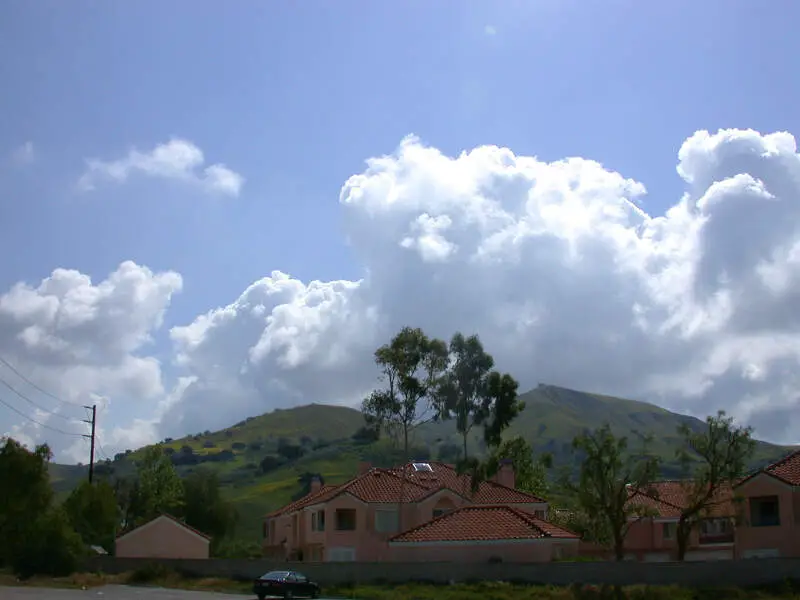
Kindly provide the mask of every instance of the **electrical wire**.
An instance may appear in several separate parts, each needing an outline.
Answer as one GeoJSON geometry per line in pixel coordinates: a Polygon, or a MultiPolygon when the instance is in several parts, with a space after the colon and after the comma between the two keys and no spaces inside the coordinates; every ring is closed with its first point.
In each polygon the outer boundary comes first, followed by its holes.
{"type": "Polygon", "coordinates": [[[82,422],[75,418],[65,416],[61,414],[48,409],[35,402],[15,388],[1,377],[0,378],[0,383],[10,390],[12,392],[39,410],[50,415],[56,416],[68,422],[82,422]]]}
{"type": "Polygon", "coordinates": [[[81,434],[73,432],[68,432],[41,422],[27,415],[0,397],[0,404],[4,405],[22,417],[42,427],[60,434],[77,437],[84,437],[84,434],[81,434]]]}
{"type": "Polygon", "coordinates": [[[8,368],[19,377],[35,389],[41,393],[59,402],[72,406],[83,407],[82,404],[64,400],[42,388],[21,373],[5,359],[0,355],[0,362],[8,368]]]}

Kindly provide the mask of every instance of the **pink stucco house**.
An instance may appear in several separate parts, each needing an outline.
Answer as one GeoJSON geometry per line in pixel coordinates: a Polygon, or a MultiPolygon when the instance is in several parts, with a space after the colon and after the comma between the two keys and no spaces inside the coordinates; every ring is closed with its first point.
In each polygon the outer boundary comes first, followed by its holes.
{"type": "Polygon", "coordinates": [[[164,514],[148,522],[119,536],[115,542],[115,556],[126,558],[165,558],[208,559],[211,538],[169,515],[164,514]]]}
{"type": "Polygon", "coordinates": [[[770,465],[739,482],[735,487],[736,495],[742,498],[744,517],[736,530],[736,548],[737,556],[743,558],[774,557],[800,557],[800,449],[779,461],[770,465]]]}
{"type": "MultiPolygon", "coordinates": [[[[722,490],[700,526],[691,536],[685,559],[689,561],[768,557],[800,557],[800,450],[722,490]]],[[[626,556],[629,560],[666,561],[675,560],[677,548],[675,533],[685,495],[684,481],[663,481],[654,483],[650,491],[633,496],[630,501],[646,507],[651,516],[643,519],[633,519],[625,542],[626,556]]],[[[608,548],[602,548],[592,544],[581,543],[580,553],[610,556],[608,548]]]]}
{"type": "MultiPolygon", "coordinates": [[[[659,562],[674,560],[677,554],[676,531],[682,508],[686,502],[686,489],[683,481],[661,481],[653,483],[647,491],[631,497],[630,502],[645,508],[650,516],[640,519],[633,519],[625,541],[627,559],[659,562]]],[[[699,527],[691,535],[684,560],[691,561],[723,560],[734,558],[735,533],[734,528],[737,512],[737,508],[731,488],[726,486],[718,495],[699,527]]]]}
{"type": "Polygon", "coordinates": [[[559,556],[574,555],[577,551],[577,535],[546,522],[548,503],[544,500],[515,489],[513,466],[505,462],[493,480],[484,482],[472,494],[469,478],[458,474],[452,465],[434,462],[419,462],[392,469],[381,469],[362,464],[357,477],[339,486],[322,486],[316,481],[308,495],[266,516],[263,531],[263,549],[266,556],[282,560],[328,561],[430,561],[434,555],[438,561],[547,561],[559,556]]]}

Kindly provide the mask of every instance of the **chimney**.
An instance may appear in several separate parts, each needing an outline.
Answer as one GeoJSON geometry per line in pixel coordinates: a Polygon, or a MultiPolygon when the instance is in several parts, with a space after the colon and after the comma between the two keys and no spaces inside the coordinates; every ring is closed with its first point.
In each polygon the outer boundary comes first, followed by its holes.
{"type": "Polygon", "coordinates": [[[364,474],[368,472],[372,469],[372,465],[370,462],[362,461],[360,461],[358,467],[358,474],[359,476],[364,474]]]}
{"type": "Polygon", "coordinates": [[[501,459],[500,463],[500,467],[497,473],[492,479],[497,483],[513,489],[515,488],[515,475],[512,460],[510,459],[501,459]]]}
{"type": "Polygon", "coordinates": [[[310,484],[310,493],[314,493],[318,492],[321,488],[322,484],[320,477],[316,475],[312,477],[310,484]]]}

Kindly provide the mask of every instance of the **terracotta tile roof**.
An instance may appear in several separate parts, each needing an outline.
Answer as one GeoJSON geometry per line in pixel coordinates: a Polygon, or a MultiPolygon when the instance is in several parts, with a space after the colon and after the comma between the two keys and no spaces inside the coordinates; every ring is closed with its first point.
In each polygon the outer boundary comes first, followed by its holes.
{"type": "Polygon", "coordinates": [[[492,481],[482,482],[477,492],[471,496],[471,483],[467,475],[459,475],[454,467],[445,463],[431,462],[432,471],[415,471],[412,464],[406,465],[404,481],[402,467],[391,469],[373,468],[361,475],[339,486],[324,486],[319,492],[308,495],[265,516],[269,518],[296,511],[306,507],[328,501],[343,493],[349,493],[366,503],[393,503],[404,502],[417,502],[443,489],[448,489],[457,494],[468,497],[471,503],[487,505],[505,504],[545,503],[543,499],[492,481]]]}
{"type": "Polygon", "coordinates": [[[775,463],[765,468],[764,471],[790,485],[796,486],[800,486],[800,450],[797,450],[775,463]]]}
{"type": "Polygon", "coordinates": [[[509,506],[469,505],[450,512],[391,538],[389,543],[477,541],[540,539],[546,538],[565,539],[579,539],[579,535],[542,520],[523,510],[509,506]]]}
{"type": "Polygon", "coordinates": [[[330,485],[323,485],[316,492],[312,492],[301,498],[265,515],[265,518],[272,518],[286,513],[293,512],[313,503],[320,497],[331,492],[340,486],[330,485]]]}
{"type": "Polygon", "coordinates": [[[407,478],[405,482],[397,474],[390,470],[374,468],[367,472],[332,490],[316,497],[305,506],[325,502],[343,493],[349,493],[366,503],[398,503],[401,499],[401,493],[403,502],[414,502],[428,495],[429,489],[421,486],[415,481],[407,478]]]}
{"type": "MultiPolygon", "coordinates": [[[[433,493],[441,489],[445,488],[463,496],[469,497],[471,502],[478,504],[529,503],[543,503],[547,501],[533,495],[505,486],[493,481],[482,482],[474,495],[471,494],[471,481],[468,475],[459,475],[455,467],[447,463],[435,462],[428,462],[433,472],[415,471],[412,463],[405,466],[407,480],[412,481],[426,488],[433,493]]],[[[403,466],[391,470],[399,476],[403,475],[403,466]]]]}
{"type": "MultiPolygon", "coordinates": [[[[691,482],[674,481],[665,481],[653,482],[647,490],[632,496],[628,502],[645,507],[653,511],[654,516],[662,518],[679,518],[681,510],[686,504],[688,490],[685,486],[691,482]]],[[[731,486],[724,486],[718,490],[713,502],[708,508],[708,517],[734,516],[735,512],[733,493],[731,486]]]]}

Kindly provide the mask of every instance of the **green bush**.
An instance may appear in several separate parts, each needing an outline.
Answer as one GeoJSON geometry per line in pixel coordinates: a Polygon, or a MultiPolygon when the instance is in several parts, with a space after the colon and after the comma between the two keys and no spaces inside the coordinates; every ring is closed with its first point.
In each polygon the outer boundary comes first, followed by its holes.
{"type": "Polygon", "coordinates": [[[45,513],[32,524],[29,532],[13,554],[10,561],[13,572],[21,579],[27,579],[35,575],[66,576],[74,572],[85,552],[80,536],[72,529],[67,518],[59,507],[45,513]]]}
{"type": "Polygon", "coordinates": [[[128,579],[129,583],[138,584],[150,583],[165,579],[176,574],[173,570],[163,564],[162,563],[149,563],[133,571],[128,579]]]}

